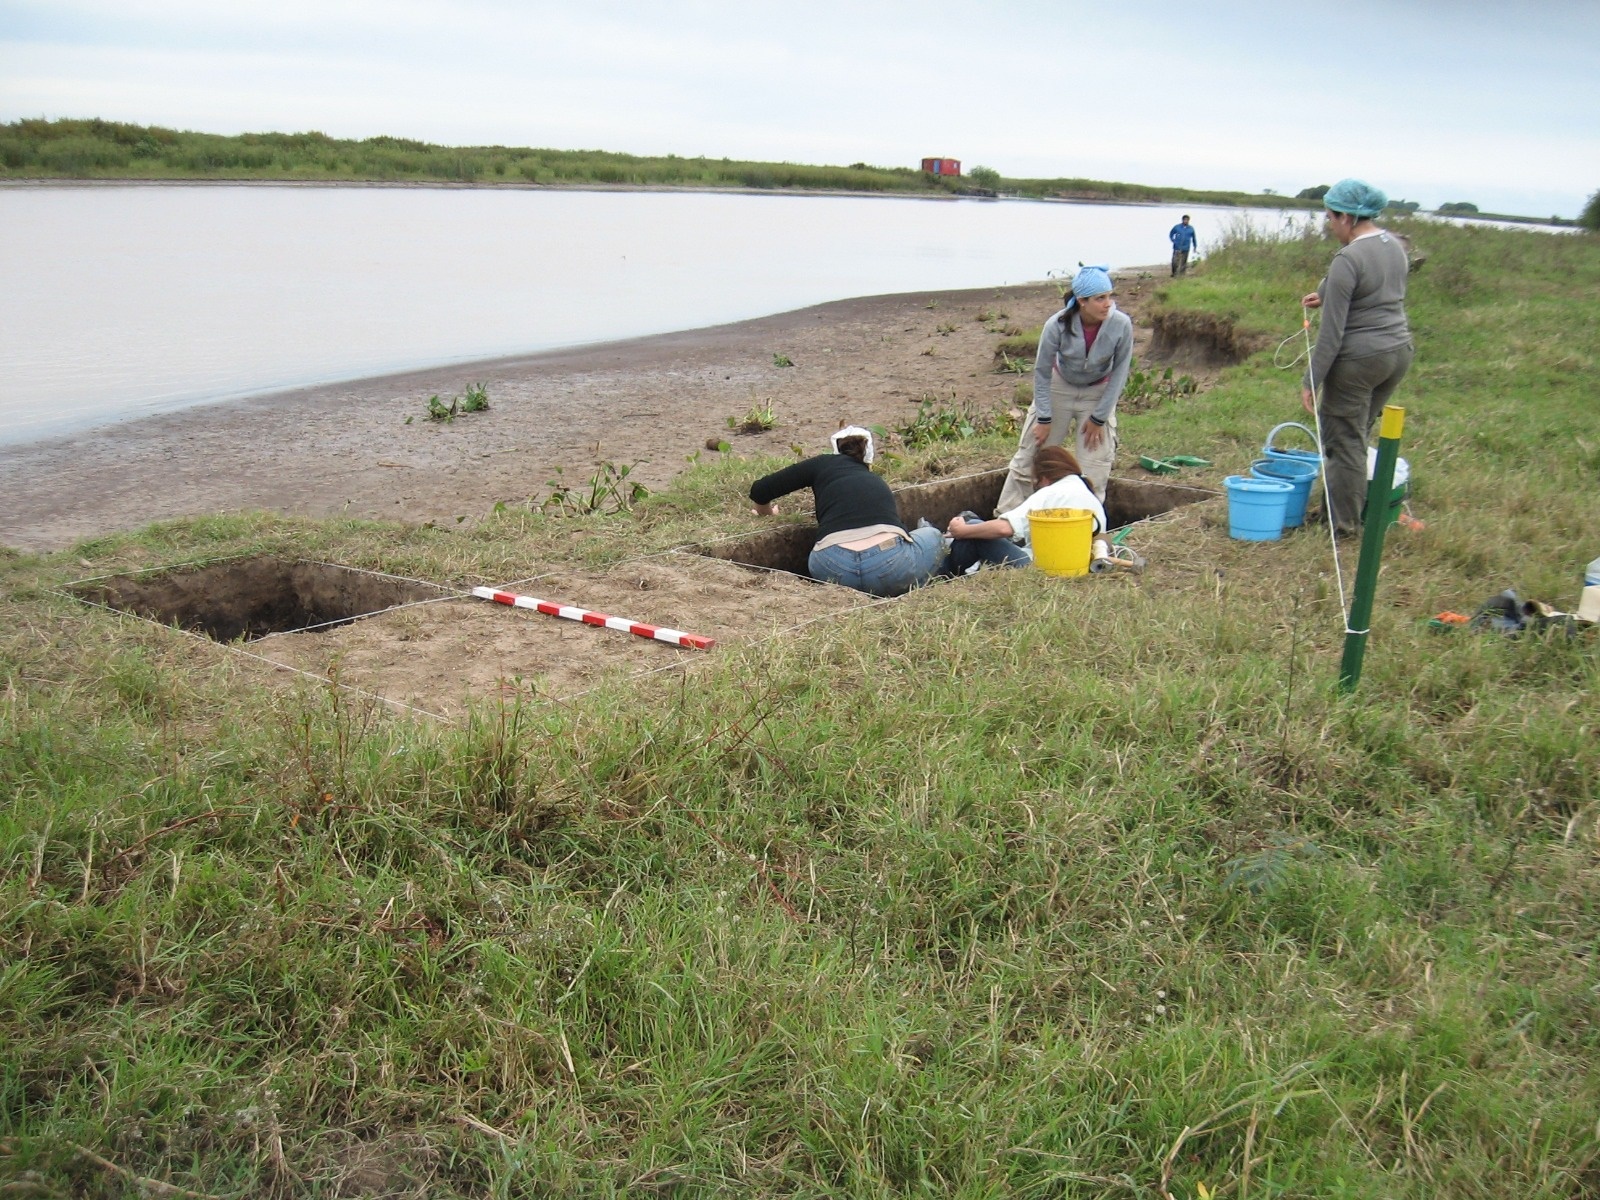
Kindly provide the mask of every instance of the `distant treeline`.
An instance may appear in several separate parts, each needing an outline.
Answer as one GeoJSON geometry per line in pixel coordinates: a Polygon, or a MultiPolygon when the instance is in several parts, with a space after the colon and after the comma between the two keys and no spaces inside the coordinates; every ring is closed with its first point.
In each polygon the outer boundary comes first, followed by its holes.
{"type": "Polygon", "coordinates": [[[1001,190],[1009,194],[1030,197],[1132,203],[1186,203],[1259,207],[1319,209],[1320,205],[1270,192],[1252,193],[1168,187],[1078,178],[1036,179],[1007,179],[1002,179],[1001,190]]]}
{"type": "Polygon", "coordinates": [[[1437,211],[1449,215],[1469,217],[1477,219],[1512,223],[1561,226],[1578,226],[1582,221],[1554,215],[1547,218],[1541,217],[1478,211],[1466,212],[1458,208],[1451,212],[1446,205],[1437,211]]]}
{"type": "Polygon", "coordinates": [[[1274,195],[1158,187],[1077,178],[1040,180],[994,178],[992,171],[980,174],[984,187],[968,177],[936,177],[915,167],[827,166],[668,156],[648,157],[598,151],[572,151],[495,146],[451,147],[387,136],[356,140],[335,139],[319,132],[218,135],[98,120],[34,120],[0,125],[0,178],[131,179],[243,179],[327,182],[345,181],[503,184],[710,187],[829,190],[935,195],[993,195],[995,190],[1032,197],[1131,202],[1157,202],[1316,207],[1299,200],[1274,195]]]}

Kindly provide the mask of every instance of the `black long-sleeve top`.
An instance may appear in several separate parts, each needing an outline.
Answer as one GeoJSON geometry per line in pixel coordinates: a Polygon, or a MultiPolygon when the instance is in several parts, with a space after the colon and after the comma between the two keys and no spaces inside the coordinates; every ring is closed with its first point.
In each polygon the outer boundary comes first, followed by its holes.
{"type": "Polygon", "coordinates": [[[755,480],[749,491],[750,499],[758,504],[769,504],[778,498],[806,487],[812,488],[816,502],[819,541],[840,531],[883,525],[904,529],[900,521],[896,502],[889,486],[866,465],[844,454],[826,454],[807,459],[755,480]]]}

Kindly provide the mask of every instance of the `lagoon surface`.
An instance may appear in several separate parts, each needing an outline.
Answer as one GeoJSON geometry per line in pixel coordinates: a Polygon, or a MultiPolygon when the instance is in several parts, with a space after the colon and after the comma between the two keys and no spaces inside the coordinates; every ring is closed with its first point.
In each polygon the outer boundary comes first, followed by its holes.
{"type": "MultiPolygon", "coordinates": [[[[231,185],[98,185],[0,187],[0,442],[17,444],[177,408],[295,387],[726,323],[853,296],[1024,283],[1070,272],[1080,261],[1125,266],[1165,262],[1168,230],[1184,210],[1193,213],[1202,244],[1244,218],[1238,210],[1159,206],[743,194],[231,185]]],[[[1257,224],[1279,224],[1285,215],[1256,211],[1257,224]]]]}

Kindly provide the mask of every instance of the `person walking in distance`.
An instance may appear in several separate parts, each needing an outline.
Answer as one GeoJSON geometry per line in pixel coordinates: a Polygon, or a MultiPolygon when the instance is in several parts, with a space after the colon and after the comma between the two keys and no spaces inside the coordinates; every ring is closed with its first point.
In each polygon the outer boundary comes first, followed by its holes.
{"type": "Polygon", "coordinates": [[[1172,245],[1171,274],[1174,278],[1186,273],[1190,253],[1197,244],[1197,234],[1190,222],[1190,215],[1184,214],[1179,223],[1169,231],[1169,239],[1172,245]]]}

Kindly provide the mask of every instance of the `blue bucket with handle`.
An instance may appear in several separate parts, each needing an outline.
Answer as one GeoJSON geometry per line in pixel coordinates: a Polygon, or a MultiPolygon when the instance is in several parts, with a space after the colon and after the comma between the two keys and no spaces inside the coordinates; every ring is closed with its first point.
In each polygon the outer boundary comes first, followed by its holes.
{"type": "Polygon", "coordinates": [[[1269,433],[1262,451],[1263,457],[1271,460],[1297,462],[1302,464],[1309,463],[1320,472],[1322,465],[1322,459],[1316,448],[1317,442],[1316,434],[1309,428],[1296,422],[1285,422],[1274,427],[1269,433]],[[1276,439],[1281,432],[1292,429],[1302,431],[1311,442],[1311,449],[1286,449],[1276,445],[1276,439]]]}
{"type": "Polygon", "coordinates": [[[1303,526],[1312,487],[1319,475],[1315,463],[1289,458],[1274,459],[1264,458],[1252,463],[1250,477],[1290,483],[1294,489],[1288,498],[1283,525],[1285,529],[1303,526]]]}
{"type": "Polygon", "coordinates": [[[1236,540],[1256,541],[1277,540],[1281,538],[1288,501],[1294,487],[1290,482],[1233,475],[1224,480],[1229,502],[1229,534],[1236,540]]]}

